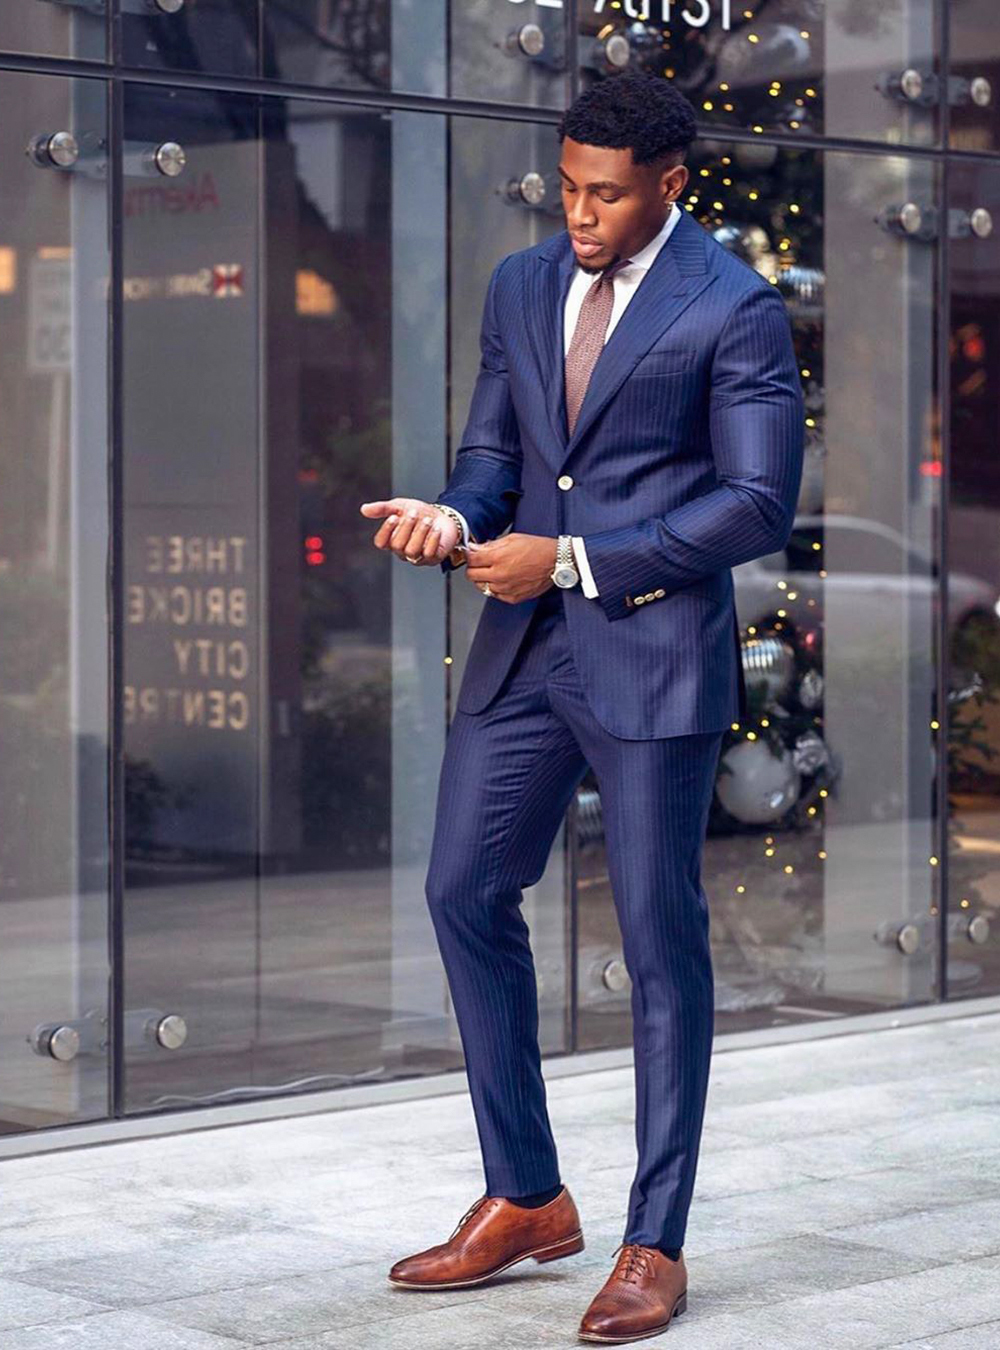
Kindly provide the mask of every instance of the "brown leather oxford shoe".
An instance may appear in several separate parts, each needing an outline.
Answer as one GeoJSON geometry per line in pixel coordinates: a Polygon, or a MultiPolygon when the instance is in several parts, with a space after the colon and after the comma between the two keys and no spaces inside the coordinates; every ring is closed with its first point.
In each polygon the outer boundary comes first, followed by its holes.
{"type": "Polygon", "coordinates": [[[536,1208],[519,1207],[502,1197],[480,1196],[466,1212],[447,1241],[395,1262],[387,1275],[391,1284],[402,1288],[421,1289],[453,1288],[480,1285],[517,1262],[532,1256],[539,1264],[581,1251],[584,1247],[579,1213],[566,1186],[552,1200],[536,1208]]]}
{"type": "Polygon", "coordinates": [[[578,1334],[581,1340],[611,1343],[621,1343],[659,1334],[668,1328],[673,1318],[686,1310],[687,1294],[687,1275],[682,1252],[676,1262],[657,1249],[633,1243],[622,1243],[619,1248],[620,1254],[612,1272],[589,1306],[581,1321],[578,1334]]]}

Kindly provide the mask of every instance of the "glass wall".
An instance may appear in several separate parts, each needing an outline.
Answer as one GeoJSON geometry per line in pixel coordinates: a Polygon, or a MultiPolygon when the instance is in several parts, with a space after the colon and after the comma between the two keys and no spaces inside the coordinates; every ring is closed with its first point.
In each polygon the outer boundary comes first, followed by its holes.
{"type": "Polygon", "coordinates": [[[1000,991],[1000,767],[1000,553],[996,534],[1000,509],[1000,468],[996,461],[1000,367],[1000,237],[993,225],[1000,220],[1000,165],[967,161],[949,167],[949,201],[953,210],[948,282],[951,319],[948,348],[950,469],[949,478],[947,605],[950,650],[948,767],[947,904],[944,937],[947,954],[947,991],[952,997],[1000,991]]]}
{"type": "MultiPolygon", "coordinates": [[[[788,304],[806,405],[806,462],[796,522],[786,550],[733,569],[750,715],[726,734],[702,867],[711,913],[720,1032],[1000,991],[998,714],[1000,573],[992,501],[1000,173],[991,6],[915,0],[616,0],[212,0],[11,0],[0,15],[0,305],[5,341],[0,351],[0,584],[5,612],[0,669],[0,963],[0,1129],[10,1132],[460,1069],[462,1049],[423,892],[441,755],[482,598],[462,574],[404,567],[374,547],[359,503],[398,494],[434,498],[445,484],[477,372],[482,301],[495,262],[563,230],[557,117],[579,90],[632,66],[656,71],[689,95],[701,120],[682,203],[716,242],[772,282],[788,304]]],[[[544,1054],[631,1044],[630,989],[611,893],[596,781],[587,775],[525,907],[535,953],[544,1054]]]]}
{"type": "MultiPolygon", "coordinates": [[[[898,940],[930,910],[934,854],[933,767],[936,472],[939,449],[934,438],[937,254],[931,241],[904,233],[892,216],[909,199],[933,203],[939,192],[937,163],[920,158],[783,148],[756,143],[703,140],[693,157],[686,204],[715,238],[779,288],[789,308],[805,397],[807,449],[797,517],[786,549],[733,569],[750,713],[725,738],[702,868],[710,901],[720,1029],[924,1001],[934,995],[935,959],[932,941],[904,957],[898,940]]],[[[583,784],[580,855],[587,885],[579,888],[581,1039],[588,1044],[618,1044],[626,1034],[625,973],[613,924],[599,824],[599,798],[583,784]]]]}
{"type": "Polygon", "coordinates": [[[0,694],[0,1132],[11,1133],[102,1117],[108,1114],[110,841],[108,801],[110,607],[106,587],[110,545],[109,495],[108,334],[107,87],[100,81],[0,70],[0,329],[0,694]]]}

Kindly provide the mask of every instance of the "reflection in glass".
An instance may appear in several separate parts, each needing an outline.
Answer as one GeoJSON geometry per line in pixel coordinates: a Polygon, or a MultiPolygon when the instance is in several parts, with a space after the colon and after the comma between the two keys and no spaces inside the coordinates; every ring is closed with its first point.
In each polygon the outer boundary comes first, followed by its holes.
{"type": "Polygon", "coordinates": [[[961,0],[946,7],[949,27],[950,115],[949,143],[952,148],[969,151],[995,153],[1000,149],[1000,30],[995,0],[961,0]]]}
{"type": "MultiPolygon", "coordinates": [[[[725,735],[702,873],[710,902],[720,1030],[927,1000],[934,991],[935,879],[932,855],[935,563],[932,526],[941,462],[933,415],[935,251],[927,239],[899,227],[900,204],[935,200],[935,167],[926,162],[705,140],[692,147],[684,204],[717,241],[777,287],[787,300],[806,403],[806,459],[797,518],[785,550],[733,568],[750,715],[725,735]]],[[[585,779],[577,799],[579,1044],[609,1045],[627,1042],[628,990],[611,904],[595,784],[585,779]]]]}
{"type": "Polygon", "coordinates": [[[333,88],[386,89],[442,95],[446,94],[447,0],[299,0],[269,0],[262,8],[262,73],[268,77],[333,88]]]}
{"type": "Polygon", "coordinates": [[[108,18],[108,7],[103,0],[81,0],[71,6],[60,0],[3,0],[0,10],[0,52],[49,56],[69,57],[81,60],[102,61],[106,59],[106,41],[108,18]]]}
{"type": "Polygon", "coordinates": [[[0,72],[0,172],[4,186],[0,201],[0,481],[0,881],[0,1134],[102,1117],[108,1111],[108,689],[106,572],[109,544],[107,389],[107,165],[101,148],[107,135],[105,89],[100,82],[0,72]]]}
{"type": "Polygon", "coordinates": [[[630,67],[665,76],[692,101],[701,120],[724,128],[857,138],[926,146],[937,144],[941,92],[936,51],[937,11],[935,0],[902,0],[890,6],[880,0],[702,0],[650,0],[580,0],[581,74],[585,85],[630,67]]]}
{"type": "Polygon", "coordinates": [[[993,993],[1000,989],[1000,640],[1000,551],[997,547],[1000,479],[995,449],[1000,431],[998,384],[1000,353],[997,289],[1000,237],[991,223],[1000,217],[1000,172],[994,166],[952,165],[949,202],[957,225],[950,247],[951,327],[949,346],[951,379],[948,613],[950,648],[948,765],[949,843],[946,931],[948,942],[947,989],[952,997],[993,993]]]}
{"type": "Polygon", "coordinates": [[[258,73],[258,0],[209,0],[198,3],[149,4],[144,0],[118,0],[123,64],[150,69],[251,76],[258,73]]]}
{"type": "Polygon", "coordinates": [[[449,5],[451,48],[450,92],[453,97],[483,99],[545,107],[563,108],[568,99],[566,44],[566,11],[561,4],[525,4],[518,0],[465,0],[449,5]]]}
{"type": "Polygon", "coordinates": [[[128,1109],[157,1110],[256,1095],[264,1089],[307,1090],[461,1063],[422,886],[445,726],[445,579],[438,569],[408,569],[370,544],[374,529],[359,513],[359,503],[397,494],[436,496],[445,472],[444,118],[216,93],[130,86],[126,102],[124,422],[125,533],[126,1005],[148,1030],[126,1046],[128,1109]],[[171,180],[151,172],[142,148],[167,142],[183,148],[182,170],[171,180]],[[154,1031],[171,1017],[179,1035],[168,1045],[154,1031]]]}

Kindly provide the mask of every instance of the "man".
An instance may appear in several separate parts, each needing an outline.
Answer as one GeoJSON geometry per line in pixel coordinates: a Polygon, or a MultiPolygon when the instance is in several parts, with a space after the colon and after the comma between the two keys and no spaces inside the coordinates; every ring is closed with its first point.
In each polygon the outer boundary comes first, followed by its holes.
{"type": "Polygon", "coordinates": [[[713,981],[700,859],[722,737],[745,706],[731,566],[783,548],[792,526],[802,471],[804,411],[787,310],[775,286],[725,249],[678,203],[690,176],[683,160],[697,129],[689,101],[661,78],[626,72],[595,84],[566,111],[558,129],[566,231],[502,259],[489,280],[481,333],[482,363],[447,489],[431,504],[404,498],[362,504],[364,515],[384,519],[373,541],[415,564],[461,565],[487,598],[471,646],[443,759],[426,894],[455,1006],[487,1184],[447,1240],[395,1263],[388,1276],[395,1286],[426,1289],[478,1286],[529,1255],[542,1262],[580,1251],[584,1245],[577,1207],[561,1179],[540,1066],[535,972],[521,903],[523,887],[539,880],[564,812],[589,764],[598,780],[612,888],[632,990],[638,1162],[615,1266],[579,1323],[580,1339],[619,1343],[659,1333],[686,1307],[687,1278],[682,1250],[703,1119],[713,1027],[713,981]]]}

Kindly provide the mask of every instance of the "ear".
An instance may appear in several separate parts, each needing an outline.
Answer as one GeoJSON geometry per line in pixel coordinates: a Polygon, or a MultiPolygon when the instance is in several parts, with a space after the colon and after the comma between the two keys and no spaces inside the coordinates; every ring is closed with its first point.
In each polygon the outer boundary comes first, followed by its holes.
{"type": "Polygon", "coordinates": [[[666,169],[661,176],[661,187],[665,197],[672,195],[675,199],[681,196],[690,176],[688,168],[682,163],[666,169]]]}

